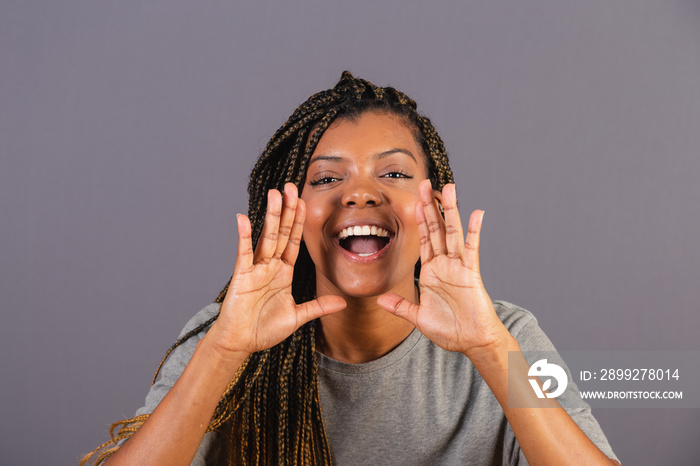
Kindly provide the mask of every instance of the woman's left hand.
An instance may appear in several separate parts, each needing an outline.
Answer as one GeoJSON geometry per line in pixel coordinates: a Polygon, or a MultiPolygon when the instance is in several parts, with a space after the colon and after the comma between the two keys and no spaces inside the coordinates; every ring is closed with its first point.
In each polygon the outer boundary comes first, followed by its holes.
{"type": "Polygon", "coordinates": [[[484,211],[475,211],[471,214],[465,242],[457,204],[454,184],[446,184],[442,191],[442,205],[446,216],[443,221],[429,181],[425,180],[419,185],[420,201],[416,206],[416,214],[421,245],[420,303],[416,304],[392,292],[378,297],[378,304],[388,311],[411,322],[422,333],[436,344],[446,350],[460,352],[469,356],[474,353],[494,349],[504,343],[509,333],[496,314],[492,302],[483,285],[479,265],[479,240],[484,211]]]}

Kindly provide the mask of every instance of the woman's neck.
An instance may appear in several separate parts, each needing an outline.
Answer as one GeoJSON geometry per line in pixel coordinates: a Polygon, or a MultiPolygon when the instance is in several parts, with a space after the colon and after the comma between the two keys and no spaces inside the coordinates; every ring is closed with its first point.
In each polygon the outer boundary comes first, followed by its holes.
{"type": "MultiPolygon", "coordinates": [[[[353,364],[363,363],[375,360],[385,355],[398,346],[415,328],[407,321],[388,312],[377,305],[377,296],[359,298],[346,296],[342,296],[348,304],[346,308],[339,312],[325,316],[320,319],[321,323],[317,336],[317,350],[328,357],[343,362],[353,364]]],[[[409,300],[418,303],[418,290],[412,281],[410,286],[403,286],[392,291],[409,300]]]]}

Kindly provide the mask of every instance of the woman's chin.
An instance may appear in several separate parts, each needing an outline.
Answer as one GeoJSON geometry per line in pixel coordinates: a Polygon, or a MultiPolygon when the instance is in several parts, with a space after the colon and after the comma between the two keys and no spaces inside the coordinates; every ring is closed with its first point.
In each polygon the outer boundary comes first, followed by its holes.
{"type": "Polygon", "coordinates": [[[347,278],[336,281],[334,285],[338,292],[347,299],[360,299],[375,298],[386,293],[397,293],[402,295],[406,292],[415,289],[414,280],[412,276],[408,279],[404,280],[391,281],[386,279],[386,277],[364,277],[358,277],[349,281],[347,278]],[[404,293],[400,292],[404,289],[404,293]]]}

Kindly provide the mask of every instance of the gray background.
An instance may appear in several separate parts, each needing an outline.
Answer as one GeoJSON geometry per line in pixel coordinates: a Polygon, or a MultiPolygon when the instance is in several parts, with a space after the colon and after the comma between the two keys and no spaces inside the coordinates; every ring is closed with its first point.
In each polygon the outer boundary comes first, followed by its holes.
{"type": "MultiPolygon", "coordinates": [[[[331,87],[345,68],[380,85],[393,85],[411,95],[433,120],[447,144],[455,170],[463,217],[476,208],[486,209],[481,258],[485,284],[492,297],[512,301],[533,311],[560,350],[698,350],[699,247],[700,3],[696,1],[596,0],[576,1],[315,1],[244,4],[230,1],[0,1],[0,9],[0,266],[2,321],[0,325],[0,464],[69,464],[106,439],[106,428],[116,419],[130,416],[142,403],[158,361],[189,317],[214,299],[233,269],[236,240],[234,214],[246,211],[246,177],[265,142],[295,108],[313,92],[331,87]]],[[[700,410],[603,409],[594,411],[619,457],[627,464],[698,464],[700,410]]]]}

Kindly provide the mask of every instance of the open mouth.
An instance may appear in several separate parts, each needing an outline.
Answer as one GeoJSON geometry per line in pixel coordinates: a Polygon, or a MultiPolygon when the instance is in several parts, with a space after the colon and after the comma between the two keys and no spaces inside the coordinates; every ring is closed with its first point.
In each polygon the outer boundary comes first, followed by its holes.
{"type": "Polygon", "coordinates": [[[340,247],[351,253],[360,257],[368,257],[377,254],[386,248],[391,241],[393,233],[384,228],[375,226],[364,225],[362,226],[353,226],[347,227],[340,231],[338,235],[338,242],[340,247]]]}

